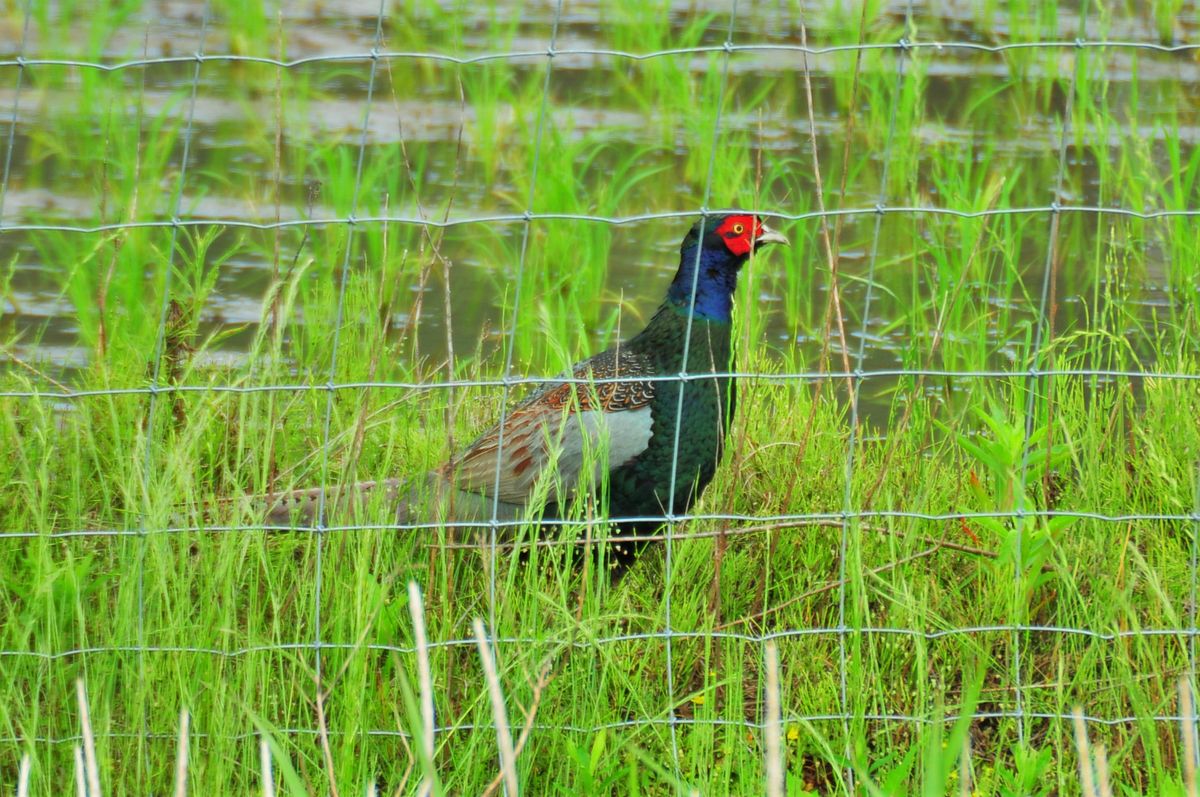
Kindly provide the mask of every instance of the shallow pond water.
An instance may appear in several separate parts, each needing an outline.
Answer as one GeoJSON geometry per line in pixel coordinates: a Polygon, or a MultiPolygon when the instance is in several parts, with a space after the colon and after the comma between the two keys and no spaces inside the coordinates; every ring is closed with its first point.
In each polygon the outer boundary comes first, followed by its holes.
{"type": "MultiPolygon", "coordinates": [[[[628,326],[654,308],[675,266],[677,246],[688,220],[638,217],[677,211],[745,204],[793,217],[818,209],[809,130],[814,130],[826,207],[864,209],[836,221],[846,346],[866,371],[920,366],[919,353],[939,337],[950,369],[1019,367],[1039,312],[1053,214],[1041,212],[990,221],[1003,251],[938,259],[948,248],[967,247],[971,223],[941,213],[889,212],[876,227],[875,205],[969,211],[1061,205],[1119,207],[1145,213],[1172,209],[1168,190],[1149,196],[1129,176],[1164,186],[1200,140],[1200,67],[1194,51],[1064,47],[990,52],[953,46],[1085,38],[1167,45],[1195,39],[1195,5],[1167,25],[1147,12],[1103,12],[1085,20],[1067,3],[1051,18],[1021,21],[997,3],[891,3],[864,24],[864,40],[890,46],[900,39],[947,46],[875,50],[864,56],[859,94],[850,101],[853,50],[803,56],[792,49],[804,35],[814,48],[857,42],[859,19],[843,17],[835,3],[740,7],[731,28],[726,4],[682,2],[642,6],[567,2],[557,23],[550,81],[545,56],[557,6],[542,2],[460,7],[449,21],[432,4],[388,8],[381,50],[431,55],[385,57],[370,79],[377,7],[367,2],[291,3],[274,18],[244,20],[188,2],[139,5],[90,28],[51,4],[27,27],[16,9],[0,22],[0,60],[64,58],[110,64],[136,58],[181,59],[105,72],[53,64],[0,68],[1,143],[12,152],[0,213],[4,352],[69,385],[96,355],[80,334],[89,294],[71,288],[73,258],[90,257],[81,268],[102,273],[105,260],[91,252],[106,233],[34,229],[38,225],[82,227],[172,219],[187,120],[192,132],[179,206],[180,219],[217,225],[229,220],[263,224],[347,218],[353,190],[329,177],[351,174],[361,141],[367,180],[356,216],[449,221],[439,252],[449,263],[450,296],[414,234],[401,241],[415,247],[400,272],[393,326],[417,323],[420,355],[437,362],[449,351],[477,353],[495,371],[518,271],[528,265],[526,313],[578,312],[566,326],[537,321],[570,352],[590,351],[613,337],[618,308],[628,326]],[[629,220],[573,249],[569,231],[594,223],[539,217],[531,227],[530,246],[548,248],[521,260],[532,158],[542,170],[532,193],[534,214],[594,215],[629,220]],[[960,327],[934,331],[949,276],[975,257],[993,260],[958,289],[975,303],[960,327]],[[215,60],[197,66],[187,55],[197,51],[313,60],[288,68],[215,60]],[[140,189],[135,203],[111,188],[140,157],[159,190],[140,189]],[[1073,85],[1076,89],[1058,197],[1059,141],[1073,85]],[[643,53],[683,47],[716,48],[637,60],[610,51],[643,53]],[[709,159],[738,183],[706,186],[709,159]],[[577,290],[570,282],[577,268],[603,271],[577,290]],[[176,133],[164,152],[152,151],[160,127],[176,133]],[[545,89],[544,147],[534,144],[545,89]],[[725,40],[766,47],[722,53],[725,40]],[[990,203],[981,202],[989,182],[1004,186],[990,203]],[[812,82],[812,119],[803,80],[806,67],[812,82]],[[143,154],[121,158],[133,141],[143,154]],[[439,57],[483,60],[462,65],[439,57]]],[[[1054,331],[1069,354],[1071,332],[1089,329],[1106,305],[1119,302],[1131,348],[1148,368],[1154,328],[1194,299],[1196,271],[1175,266],[1180,218],[1141,220],[1091,212],[1063,213],[1056,254],[1054,331]]],[[[274,274],[295,255],[337,259],[336,245],[302,242],[300,227],[261,231],[224,228],[208,253],[220,269],[199,313],[199,336],[222,336],[203,356],[213,367],[238,369],[261,319],[274,274]]],[[[797,244],[788,254],[772,253],[743,284],[765,350],[811,371],[821,367],[831,277],[818,218],[779,222],[797,244]]],[[[521,338],[515,370],[536,375],[554,371],[556,362],[536,340],[521,338]]],[[[866,396],[870,414],[885,420],[892,400],[888,383],[866,396]]],[[[840,369],[841,342],[834,340],[831,367],[840,369]]],[[[286,323],[305,324],[302,305],[286,323]]]]}

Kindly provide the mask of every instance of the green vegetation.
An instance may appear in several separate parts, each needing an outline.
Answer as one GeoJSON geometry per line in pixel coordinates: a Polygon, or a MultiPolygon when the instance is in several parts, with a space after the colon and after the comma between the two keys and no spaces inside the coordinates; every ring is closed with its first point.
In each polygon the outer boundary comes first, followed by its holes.
{"type": "MultiPolygon", "coordinates": [[[[265,230],[220,223],[75,232],[5,229],[0,243],[0,661],[0,782],[14,782],[21,755],[32,755],[32,794],[69,790],[78,720],[75,679],[86,682],[106,792],[163,792],[172,781],[179,709],[191,713],[193,794],[257,793],[259,738],[270,740],[280,790],[414,792],[421,775],[418,666],[406,584],[423,590],[439,728],[432,765],[441,794],[481,793],[498,773],[496,734],[471,621],[489,622],[513,732],[533,723],[517,767],[528,794],[762,794],[764,636],[778,644],[789,793],[865,794],[957,793],[964,738],[970,741],[971,794],[1079,794],[1070,711],[1119,722],[1089,726],[1124,794],[1184,794],[1176,686],[1194,667],[1197,535],[1200,531],[1200,230],[1195,219],[1073,212],[975,216],[895,212],[874,212],[828,218],[779,222],[794,244],[750,263],[737,293],[742,387],[731,450],[703,500],[670,547],[653,543],[620,581],[550,544],[527,554],[455,548],[447,530],[391,531],[385,507],[356,519],[379,527],[314,533],[265,531],[228,499],[251,492],[426,472],[498,415],[507,343],[517,375],[550,376],[641,325],[668,282],[685,218],[609,223],[551,218],[521,222],[524,210],[606,217],[737,206],[795,215],[884,204],[975,212],[1051,205],[1066,125],[1062,204],[1177,212],[1200,207],[1192,55],[1084,47],[981,52],[920,47],[906,52],[901,79],[894,49],[810,56],[819,184],[816,179],[803,60],[798,52],[744,51],[707,53],[648,58],[557,54],[538,138],[548,60],[543,56],[465,64],[406,57],[379,61],[360,173],[360,135],[371,61],[324,61],[292,67],[216,60],[202,63],[188,162],[182,165],[194,61],[107,72],[59,65],[26,68],[3,223],[95,226],[173,218],[196,219],[468,218],[501,214],[517,220],[429,227],[367,220],[265,230]],[[849,383],[863,339],[865,377],[848,492],[849,383]],[[271,385],[314,385],[308,390],[240,390],[271,385]],[[327,382],[378,384],[325,391],[327,382]],[[752,518],[813,514],[787,523],[752,518]]],[[[773,6],[736,21],[735,43],[799,44],[802,17],[809,44],[1074,40],[1078,18],[1050,3],[980,1],[960,17],[905,20],[870,2],[864,14],[773,6]]],[[[473,55],[546,49],[552,8],[416,2],[389,11],[382,50],[473,55]]],[[[36,0],[27,56],[116,60],[192,53],[200,20],[163,20],[132,2],[96,15],[36,0]]],[[[277,15],[273,6],[215,2],[205,52],[284,58],[370,49],[376,20],[277,15]]],[[[595,5],[571,8],[556,46],[641,51],[724,43],[729,19],[675,4],[620,2],[603,25],[595,5]]],[[[1150,11],[1118,5],[1091,11],[1085,38],[1170,41],[1186,0],[1160,0],[1150,11]]],[[[19,42],[24,3],[0,5],[0,38],[19,42]]],[[[561,540],[606,534],[603,521],[563,529],[561,540]]],[[[6,110],[17,71],[0,68],[6,110]]]]}

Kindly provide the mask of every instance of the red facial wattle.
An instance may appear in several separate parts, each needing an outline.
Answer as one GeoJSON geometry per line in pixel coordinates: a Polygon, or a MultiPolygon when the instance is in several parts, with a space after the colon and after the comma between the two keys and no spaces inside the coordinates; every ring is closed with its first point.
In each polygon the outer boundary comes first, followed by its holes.
{"type": "Polygon", "coordinates": [[[756,217],[749,215],[739,215],[727,217],[715,232],[721,236],[728,250],[736,256],[743,256],[749,254],[754,247],[754,243],[762,229],[761,223],[756,217]]]}

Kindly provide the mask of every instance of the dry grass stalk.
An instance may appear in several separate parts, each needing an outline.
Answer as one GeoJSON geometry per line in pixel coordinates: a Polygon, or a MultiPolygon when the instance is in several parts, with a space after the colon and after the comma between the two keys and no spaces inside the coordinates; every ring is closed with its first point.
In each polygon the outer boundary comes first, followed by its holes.
{"type": "Polygon", "coordinates": [[[964,735],[959,765],[959,779],[960,797],[970,797],[971,793],[971,740],[969,732],[964,735]]]}
{"type": "Polygon", "coordinates": [[[275,792],[271,756],[269,745],[264,733],[260,737],[259,752],[263,797],[275,797],[275,792]]]}
{"type": "Polygon", "coordinates": [[[79,744],[74,747],[74,769],[76,792],[76,797],[88,797],[85,770],[83,750],[79,744]]]}
{"type": "Polygon", "coordinates": [[[18,797],[28,797],[31,766],[31,760],[29,754],[25,752],[20,760],[16,793],[18,797]]]}
{"type": "Polygon", "coordinates": [[[1179,705],[1181,721],[1181,732],[1184,750],[1184,768],[1186,791],[1187,797],[1197,797],[1196,756],[1197,752],[1196,733],[1195,727],[1196,721],[1194,699],[1190,683],[1187,676],[1179,679],[1179,705]]]}
{"type": "Polygon", "coordinates": [[[189,713],[185,707],[180,713],[179,737],[175,776],[175,788],[174,793],[175,797],[186,797],[187,791],[187,775],[189,756],[189,736],[190,718],[189,713]]]}
{"type": "Polygon", "coordinates": [[[325,709],[325,703],[327,692],[323,689],[319,680],[316,685],[315,703],[318,725],[318,736],[322,753],[324,765],[332,797],[339,797],[339,791],[337,787],[334,764],[331,747],[329,740],[327,717],[325,709]]]}
{"type": "Polygon", "coordinates": [[[434,697],[428,646],[428,640],[424,617],[423,601],[419,587],[414,581],[408,584],[410,613],[412,617],[420,686],[420,695],[422,726],[421,745],[422,749],[421,762],[423,774],[418,793],[421,797],[428,797],[433,793],[434,731],[434,697]]]}
{"type": "Polygon", "coordinates": [[[766,790],[768,797],[785,797],[785,785],[782,752],[782,718],[777,644],[772,640],[765,643],[766,683],[765,694],[766,712],[764,728],[766,753],[765,769],[766,779],[766,790]]]}
{"type": "Polygon", "coordinates": [[[1073,712],[1073,720],[1081,790],[1086,797],[1094,797],[1096,793],[1095,783],[1091,761],[1088,737],[1086,724],[1081,706],[1076,706],[1073,712]]]}
{"type": "Polygon", "coordinates": [[[10,362],[24,369],[40,379],[47,381],[64,393],[69,393],[73,392],[71,388],[30,364],[17,356],[13,349],[7,348],[2,351],[6,359],[10,362]]]}
{"type": "MultiPolygon", "coordinates": [[[[754,621],[760,620],[773,613],[820,594],[837,589],[848,583],[849,579],[841,579],[828,582],[821,586],[792,597],[778,604],[730,622],[720,624],[713,627],[716,632],[754,621]]],[[[871,569],[865,573],[869,576],[877,576],[916,560],[930,556],[938,552],[941,547],[936,545],[890,563],[871,569]]]]}
{"type": "Polygon", "coordinates": [[[82,679],[76,679],[77,694],[83,738],[83,749],[88,797],[101,797],[102,794],[95,748],[95,741],[91,721],[86,688],[82,679]]]}
{"type": "Polygon", "coordinates": [[[516,797],[519,793],[515,761],[515,752],[507,717],[502,690],[492,650],[488,642],[482,620],[476,617],[473,626],[488,687],[501,762],[501,771],[509,797],[516,797]]]}
{"type": "MultiPolygon", "coordinates": [[[[670,540],[689,540],[739,536],[777,531],[795,528],[816,527],[840,529],[844,521],[839,519],[821,518],[806,518],[802,516],[783,520],[779,520],[733,528],[723,527],[716,529],[666,533],[621,535],[620,542],[627,544],[649,542],[655,543],[670,540]]],[[[911,535],[905,530],[859,523],[860,530],[891,536],[902,536],[946,549],[992,559],[998,558],[997,552],[940,538],[911,535]]],[[[545,538],[495,543],[497,550],[511,550],[515,548],[549,548],[569,546],[583,546],[589,544],[589,540],[585,537],[570,539],[545,538]]],[[[428,543],[431,550],[444,548],[458,550],[491,550],[491,543],[468,542],[462,543],[437,543],[428,543]]],[[[592,537],[591,542],[609,540],[605,537],[592,537]]],[[[1042,572],[1052,572],[1052,566],[1045,565],[1042,572]]]]}
{"type": "Polygon", "coordinates": [[[1104,744],[1097,744],[1094,749],[1096,776],[1101,797],[1113,797],[1113,794],[1110,782],[1108,762],[1106,748],[1104,744]]]}
{"type": "MultiPolygon", "coordinates": [[[[514,749],[514,759],[519,756],[530,736],[544,689],[551,679],[552,666],[549,658],[543,665],[538,678],[534,685],[533,694],[529,709],[523,710],[526,716],[525,724],[519,736],[514,749]]],[[[489,797],[498,791],[503,780],[503,773],[498,773],[482,794],[482,797],[489,797]]]]}
{"type": "MultiPolygon", "coordinates": [[[[840,292],[838,258],[833,246],[823,190],[816,130],[811,76],[807,51],[802,53],[802,70],[808,118],[814,182],[817,204],[820,214],[820,232],[827,264],[830,272],[830,289],[827,303],[821,360],[823,368],[830,341],[831,319],[837,319],[837,333],[843,369],[846,374],[847,395],[849,400],[854,401],[856,389],[850,362],[840,292]]],[[[801,15],[800,30],[802,48],[807,46],[807,26],[801,15]]]]}

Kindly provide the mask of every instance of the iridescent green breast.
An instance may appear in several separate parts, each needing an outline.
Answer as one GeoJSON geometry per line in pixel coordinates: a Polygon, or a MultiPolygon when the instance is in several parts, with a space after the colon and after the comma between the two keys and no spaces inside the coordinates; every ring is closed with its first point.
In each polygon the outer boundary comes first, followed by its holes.
{"type": "MultiPolygon", "coordinates": [[[[726,322],[695,318],[692,323],[687,372],[694,378],[654,382],[654,395],[651,402],[652,432],[647,449],[632,461],[610,473],[609,517],[661,516],[668,512],[679,514],[686,512],[713,476],[722,455],[725,437],[734,412],[736,400],[734,379],[724,376],[694,379],[700,373],[724,374],[731,370],[731,325],[726,322]],[[674,443],[677,427],[679,434],[678,446],[674,443]]],[[[656,376],[677,376],[682,371],[684,341],[687,334],[687,318],[668,306],[657,313],[646,330],[627,345],[651,358],[656,376]]]]}

